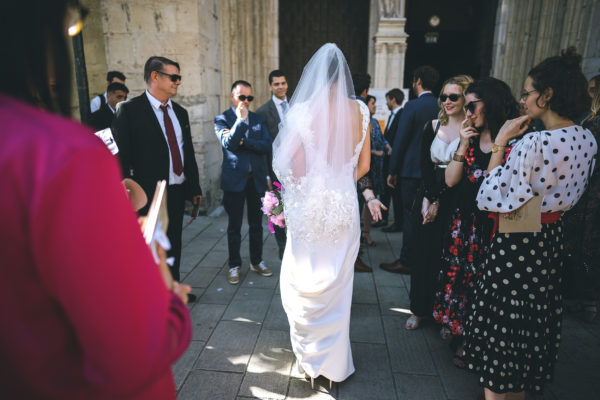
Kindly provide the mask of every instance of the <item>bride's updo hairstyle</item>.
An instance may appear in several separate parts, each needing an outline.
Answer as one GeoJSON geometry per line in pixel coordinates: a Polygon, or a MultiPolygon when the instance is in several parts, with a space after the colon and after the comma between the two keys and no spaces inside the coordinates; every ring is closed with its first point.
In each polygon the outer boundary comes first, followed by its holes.
{"type": "Polygon", "coordinates": [[[506,120],[519,117],[519,105],[512,94],[510,87],[504,82],[498,79],[490,77],[486,77],[478,80],[470,84],[465,91],[465,95],[472,93],[483,102],[484,106],[483,110],[486,123],[491,135],[493,141],[506,120]]]}
{"type": "Polygon", "coordinates": [[[561,55],[547,58],[529,71],[528,75],[532,80],[532,86],[540,95],[536,100],[536,105],[541,108],[547,108],[562,116],[572,120],[581,117],[590,107],[590,99],[587,89],[587,80],[581,70],[580,64],[582,59],[574,47],[569,47],[568,49],[561,52],[561,55]],[[552,89],[553,93],[551,98],[546,104],[542,104],[541,96],[547,89],[552,89]]]}

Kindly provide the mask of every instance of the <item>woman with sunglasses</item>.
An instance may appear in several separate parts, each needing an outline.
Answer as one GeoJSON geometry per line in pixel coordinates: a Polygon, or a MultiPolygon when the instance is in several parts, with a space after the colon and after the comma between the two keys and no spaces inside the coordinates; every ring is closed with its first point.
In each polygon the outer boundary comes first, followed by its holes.
{"type": "Polygon", "coordinates": [[[415,218],[414,222],[418,246],[417,253],[421,255],[415,260],[416,266],[411,271],[410,297],[412,314],[408,319],[405,328],[411,330],[418,328],[423,318],[431,315],[437,282],[436,277],[440,270],[443,231],[446,227],[453,206],[452,193],[445,183],[445,170],[458,146],[460,125],[464,118],[464,101],[463,92],[473,80],[469,75],[458,75],[444,82],[438,102],[440,107],[439,118],[428,122],[423,133],[421,163],[423,182],[422,187],[423,197],[416,200],[415,207],[420,207],[420,210],[414,210],[415,218]]]}
{"type": "Polygon", "coordinates": [[[72,36],[81,30],[81,7],[73,0],[5,2],[0,17],[0,42],[12,61],[0,64],[0,117],[3,123],[0,157],[4,189],[0,201],[0,242],[2,285],[0,292],[0,358],[2,362],[0,377],[0,397],[11,399],[175,399],[176,395],[171,366],[187,347],[191,339],[190,317],[186,306],[188,287],[173,282],[169,275],[165,252],[159,249],[161,264],[159,268],[143,238],[136,217],[121,182],[121,172],[117,161],[89,129],[70,119],[72,76],[66,26],[72,36]],[[14,16],[28,16],[26,23],[14,16]]]}
{"type": "Polygon", "coordinates": [[[465,320],[472,297],[473,288],[482,271],[492,232],[493,222],[484,211],[478,210],[475,200],[480,185],[487,174],[486,169],[492,153],[492,144],[504,121],[519,116],[519,107],[508,86],[502,81],[492,78],[484,78],[469,85],[464,93],[466,117],[461,124],[459,145],[445,172],[445,180],[448,187],[454,187],[456,200],[445,239],[439,288],[434,305],[434,319],[443,325],[442,334],[444,338],[454,337],[451,344],[456,350],[456,355],[453,359],[454,365],[463,369],[465,365],[461,357],[465,320]]]}
{"type": "MultiPolygon", "coordinates": [[[[596,140],[590,131],[572,122],[589,108],[590,99],[586,91],[586,81],[580,67],[581,57],[570,48],[560,56],[550,57],[529,71],[520,100],[526,115],[506,122],[493,142],[494,150],[488,167],[489,175],[482,184],[477,196],[478,207],[498,218],[504,218],[519,209],[535,197],[541,198],[540,232],[495,233],[485,267],[486,272],[478,283],[468,323],[465,350],[469,369],[477,371],[485,388],[486,399],[525,399],[525,391],[541,393],[545,382],[552,380],[554,364],[557,358],[561,332],[562,310],[561,288],[563,241],[561,214],[577,202],[586,188],[597,150],[596,140]],[[515,144],[505,163],[501,166],[508,141],[521,136],[527,129],[528,123],[535,119],[541,120],[545,126],[544,130],[527,133],[515,144]]],[[[528,208],[537,215],[540,211],[528,208]]]]}

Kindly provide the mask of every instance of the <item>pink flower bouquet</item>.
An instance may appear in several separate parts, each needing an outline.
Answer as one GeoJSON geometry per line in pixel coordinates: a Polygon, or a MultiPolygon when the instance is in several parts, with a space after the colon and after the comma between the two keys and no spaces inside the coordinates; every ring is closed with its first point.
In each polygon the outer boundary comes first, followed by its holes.
{"type": "Polygon", "coordinates": [[[262,207],[261,209],[268,218],[270,232],[274,234],[274,224],[285,229],[285,221],[281,191],[282,187],[278,182],[272,182],[277,188],[272,191],[267,191],[262,199],[262,207]]]}

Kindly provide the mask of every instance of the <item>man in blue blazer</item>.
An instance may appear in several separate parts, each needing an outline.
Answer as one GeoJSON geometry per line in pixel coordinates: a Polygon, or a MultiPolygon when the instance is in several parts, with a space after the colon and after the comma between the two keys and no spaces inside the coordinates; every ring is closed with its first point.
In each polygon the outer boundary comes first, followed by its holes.
{"type": "Polygon", "coordinates": [[[382,263],[380,267],[391,272],[402,273],[410,273],[410,267],[415,256],[413,252],[413,222],[411,216],[411,211],[415,198],[415,194],[421,182],[421,152],[422,134],[425,124],[437,117],[439,110],[437,99],[432,92],[439,79],[439,73],[433,68],[429,66],[422,66],[414,70],[412,88],[417,97],[406,104],[400,117],[394,140],[387,181],[388,186],[393,188],[397,183],[397,176],[401,177],[399,181],[403,214],[403,243],[399,259],[392,263],[382,263]]]}
{"type": "Polygon", "coordinates": [[[272,272],[266,267],[262,259],[262,244],[263,240],[261,200],[267,188],[267,177],[268,173],[265,158],[272,150],[272,142],[264,117],[249,111],[249,105],[253,99],[251,84],[240,79],[232,84],[230,98],[233,106],[214,119],[215,133],[222,146],[223,154],[221,188],[224,192],[223,203],[229,218],[227,234],[229,255],[229,266],[228,281],[232,284],[239,283],[241,260],[240,252],[242,219],[245,201],[248,206],[247,216],[249,227],[249,237],[251,269],[263,276],[271,276],[272,272]]]}

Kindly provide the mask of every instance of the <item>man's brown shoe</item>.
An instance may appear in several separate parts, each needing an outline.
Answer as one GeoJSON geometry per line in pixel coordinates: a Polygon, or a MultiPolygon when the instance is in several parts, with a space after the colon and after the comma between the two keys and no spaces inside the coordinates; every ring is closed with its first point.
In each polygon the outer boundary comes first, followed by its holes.
{"type": "Polygon", "coordinates": [[[354,271],[357,272],[372,272],[372,268],[367,265],[358,257],[357,258],[354,265],[354,271]]]}
{"type": "Polygon", "coordinates": [[[402,264],[399,260],[392,263],[384,263],[380,264],[380,268],[381,268],[387,271],[395,273],[408,274],[411,272],[409,267],[403,264],[402,264]]]}

